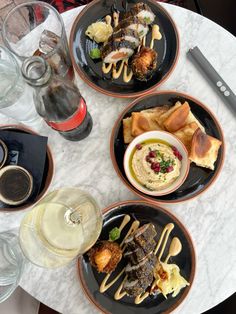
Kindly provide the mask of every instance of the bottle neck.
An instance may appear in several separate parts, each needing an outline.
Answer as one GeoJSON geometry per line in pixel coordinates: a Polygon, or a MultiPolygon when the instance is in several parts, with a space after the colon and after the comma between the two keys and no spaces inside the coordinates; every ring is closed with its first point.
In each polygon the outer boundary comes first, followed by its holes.
{"type": "Polygon", "coordinates": [[[34,87],[41,86],[47,83],[51,77],[51,68],[47,61],[41,57],[37,56],[33,56],[28,58],[23,62],[21,70],[24,80],[30,85],[34,87]]]}

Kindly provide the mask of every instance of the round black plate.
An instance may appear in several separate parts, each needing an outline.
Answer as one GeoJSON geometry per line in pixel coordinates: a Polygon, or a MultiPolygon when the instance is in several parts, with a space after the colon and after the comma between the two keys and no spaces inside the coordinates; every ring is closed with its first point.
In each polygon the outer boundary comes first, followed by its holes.
{"type": "MultiPolygon", "coordinates": [[[[34,198],[30,199],[30,202],[26,204],[22,204],[17,206],[13,206],[7,205],[5,205],[9,207],[0,207],[0,211],[15,211],[22,210],[31,206],[41,199],[48,189],[51,183],[54,171],[54,164],[52,154],[50,149],[48,145],[47,146],[47,150],[44,169],[43,172],[43,176],[40,188],[38,195],[34,198]]],[[[16,125],[4,125],[0,127],[0,130],[15,131],[20,132],[18,133],[34,134],[38,134],[28,129],[28,128],[16,125]]]]}
{"type": "Polygon", "coordinates": [[[225,148],[223,134],[219,124],[214,116],[202,103],[188,95],[181,93],[165,91],[165,92],[154,93],[136,100],[124,110],[116,122],[112,133],[110,146],[113,165],[118,174],[126,185],[129,188],[143,198],[160,203],[174,203],[188,200],[198,195],[207,189],[211,185],[218,175],[223,164],[224,154],[224,150],[225,148]],[[178,100],[183,103],[185,100],[189,103],[192,112],[205,128],[207,134],[212,136],[222,141],[222,145],[219,151],[214,171],[206,168],[199,167],[192,163],[190,165],[190,170],[187,179],[181,187],[172,193],[164,196],[149,196],[137,190],[134,186],[130,184],[124,172],[123,161],[125,151],[127,147],[123,140],[123,128],[122,119],[130,116],[133,111],[138,111],[163,105],[173,105],[178,100]]]}
{"type": "MultiPolygon", "coordinates": [[[[77,17],[73,25],[70,37],[70,50],[74,67],[84,81],[97,90],[105,94],[116,97],[134,97],[144,95],[164,81],[171,72],[177,60],[179,49],[179,42],[178,33],[175,25],[167,12],[155,0],[150,0],[142,1],[149,5],[156,16],[154,23],[158,24],[163,37],[160,41],[155,41],[155,48],[158,53],[158,62],[157,69],[151,79],[147,82],[143,82],[133,79],[128,83],[124,83],[122,79],[112,80],[110,74],[104,75],[101,69],[102,65],[101,61],[95,61],[90,58],[89,53],[92,48],[98,46],[84,34],[89,25],[103,18],[108,14],[111,14],[111,9],[114,4],[114,0],[94,0],[91,4],[87,5],[83,11],[77,17]]],[[[120,12],[125,12],[122,3],[126,1],[116,0],[117,8],[120,12]]],[[[128,8],[141,1],[135,0],[127,0],[128,8]]],[[[147,44],[150,44],[151,34],[151,30],[147,37],[147,44]]]]}
{"type": "MultiPolygon", "coordinates": [[[[125,297],[118,301],[114,300],[114,293],[122,281],[122,278],[111,288],[102,294],[99,291],[99,286],[105,275],[99,273],[90,265],[86,253],[79,261],[79,276],[85,293],[92,303],[99,308],[99,310],[105,313],[120,314],[144,314],[142,313],[152,314],[169,313],[181,303],[188,293],[192,283],[195,272],[195,254],[191,238],[183,225],[177,218],[167,211],[158,206],[153,205],[142,201],[128,201],[112,205],[104,211],[104,223],[100,239],[106,240],[110,230],[121,223],[124,215],[129,214],[132,220],[137,219],[143,224],[150,222],[155,225],[157,232],[157,240],[166,224],[173,222],[175,226],[171,233],[168,241],[167,248],[163,256],[165,258],[171,241],[173,237],[178,237],[182,244],[182,250],[179,255],[170,259],[170,263],[175,263],[180,267],[181,273],[191,285],[185,288],[174,298],[170,295],[166,300],[161,294],[154,298],[149,297],[139,305],[134,305],[134,298],[125,297]]],[[[123,266],[121,261],[114,273],[115,274],[121,270],[123,266]]],[[[131,224],[129,223],[121,234],[121,240],[131,224]]]]}

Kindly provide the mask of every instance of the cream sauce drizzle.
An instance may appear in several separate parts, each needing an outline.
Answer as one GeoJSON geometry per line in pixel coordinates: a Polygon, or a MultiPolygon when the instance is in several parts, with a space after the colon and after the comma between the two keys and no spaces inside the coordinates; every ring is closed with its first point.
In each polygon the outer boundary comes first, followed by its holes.
{"type": "Polygon", "coordinates": [[[119,13],[118,12],[114,12],[113,15],[114,27],[118,26],[119,20],[119,13]]]}
{"type": "MultiPolygon", "coordinates": [[[[154,251],[154,255],[155,254],[160,250],[159,254],[157,257],[159,261],[160,261],[167,244],[170,234],[174,227],[174,223],[170,223],[165,226],[165,227],[162,232],[159,240],[154,251]]],[[[111,282],[107,283],[108,279],[110,278],[111,274],[107,274],[103,280],[100,286],[100,292],[102,293],[104,292],[108,289],[122,276],[125,271],[124,267],[118,274],[111,282]]],[[[120,246],[122,249],[122,253],[125,249],[125,241],[133,232],[139,228],[140,222],[136,219],[131,225],[131,226],[121,243],[120,246]]],[[[124,291],[122,291],[124,283],[127,278],[127,274],[116,291],[114,297],[115,300],[119,300],[124,297],[127,293],[124,291]]],[[[149,292],[146,292],[143,294],[138,295],[135,299],[135,304],[139,304],[149,296],[149,292]]],[[[120,226],[119,227],[120,232],[122,231],[125,226],[129,223],[130,219],[131,219],[129,215],[126,215],[123,219],[120,226]]],[[[156,278],[152,283],[151,290],[156,286],[157,282],[156,278]]]]}
{"type": "Polygon", "coordinates": [[[162,38],[162,34],[161,34],[159,26],[155,24],[154,26],[153,24],[152,31],[152,37],[150,45],[150,48],[153,49],[154,44],[154,40],[161,40],[162,38]]]}
{"type": "MultiPolygon", "coordinates": [[[[116,70],[116,63],[111,63],[107,65],[104,62],[102,65],[102,71],[104,74],[108,74],[112,69],[112,78],[114,79],[118,79],[121,75],[121,74],[124,69],[123,76],[123,80],[126,84],[127,83],[132,79],[133,75],[132,69],[128,74],[128,59],[121,61],[120,67],[116,70]]],[[[162,37],[161,32],[160,34],[159,26],[155,24],[155,25],[152,26],[152,36],[150,44],[150,48],[153,49],[155,40],[160,40],[162,37]]],[[[119,20],[119,12],[114,12],[113,15],[114,27],[118,26],[119,20]]],[[[146,37],[145,35],[142,39],[142,44],[138,47],[137,51],[139,52],[142,46],[146,46],[146,37]]],[[[110,25],[111,25],[112,19],[110,15],[107,15],[105,18],[106,23],[110,25]]]]}
{"type": "MultiPolygon", "coordinates": [[[[117,276],[109,283],[107,283],[108,279],[110,278],[111,274],[107,274],[103,280],[100,286],[100,289],[99,289],[101,293],[105,292],[108,289],[121,277],[125,270],[125,268],[123,268],[117,276]]],[[[120,245],[121,249],[122,247],[122,252],[124,251],[125,247],[124,243],[127,238],[131,234],[139,227],[140,223],[140,222],[136,220],[132,223],[130,228],[127,233],[120,245]]],[[[125,226],[129,223],[130,219],[131,219],[129,215],[125,215],[121,224],[119,227],[120,232],[122,231],[125,226]]],[[[116,292],[118,296],[121,295],[117,292],[116,292]]],[[[123,296],[127,293],[122,293],[123,296]]]]}

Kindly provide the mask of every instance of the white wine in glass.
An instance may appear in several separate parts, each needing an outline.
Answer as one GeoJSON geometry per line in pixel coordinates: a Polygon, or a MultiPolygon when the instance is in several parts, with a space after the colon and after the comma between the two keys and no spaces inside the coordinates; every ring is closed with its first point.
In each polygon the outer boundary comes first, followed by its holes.
{"type": "Polygon", "coordinates": [[[49,268],[58,267],[66,264],[74,258],[90,249],[97,240],[100,234],[102,227],[102,215],[99,207],[93,197],[87,193],[77,188],[63,188],[50,193],[39,202],[31,211],[26,214],[21,223],[19,237],[22,250],[26,257],[32,262],[39,266],[49,268]]]}

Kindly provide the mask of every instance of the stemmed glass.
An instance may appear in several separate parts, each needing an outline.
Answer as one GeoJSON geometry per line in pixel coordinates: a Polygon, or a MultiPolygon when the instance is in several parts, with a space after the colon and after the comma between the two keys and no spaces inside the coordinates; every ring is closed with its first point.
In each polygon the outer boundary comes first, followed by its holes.
{"type": "Polygon", "coordinates": [[[62,266],[68,263],[75,258],[89,250],[97,240],[100,234],[102,227],[102,214],[98,205],[94,198],[88,193],[75,187],[73,188],[61,188],[50,193],[43,198],[35,205],[33,209],[26,214],[21,223],[19,234],[19,238],[15,235],[11,233],[0,233],[0,302],[6,299],[14,290],[17,286],[23,270],[25,258],[38,266],[49,268],[53,268],[62,266]]]}

